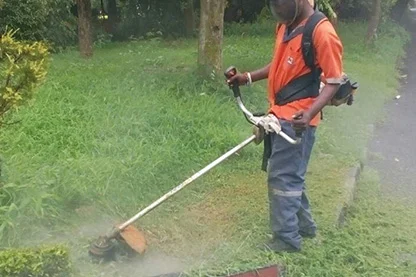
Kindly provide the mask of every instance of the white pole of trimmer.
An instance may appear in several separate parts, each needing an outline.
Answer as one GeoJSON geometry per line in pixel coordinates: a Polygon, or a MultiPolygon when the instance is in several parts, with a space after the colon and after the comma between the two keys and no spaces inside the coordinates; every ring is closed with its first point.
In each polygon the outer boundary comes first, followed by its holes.
{"type": "Polygon", "coordinates": [[[204,168],[193,175],[185,181],[164,195],[130,219],[117,228],[116,233],[109,236],[112,237],[118,233],[122,231],[128,226],[151,211],[172,196],[200,177],[218,165],[237,152],[243,148],[248,145],[256,139],[256,135],[253,135],[248,138],[242,142],[208,165],[204,168]]]}

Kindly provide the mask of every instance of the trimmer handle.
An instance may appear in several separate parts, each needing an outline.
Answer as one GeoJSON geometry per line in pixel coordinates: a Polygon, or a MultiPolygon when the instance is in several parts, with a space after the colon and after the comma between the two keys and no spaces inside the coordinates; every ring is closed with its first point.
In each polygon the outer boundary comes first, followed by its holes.
{"type": "MultiPolygon", "coordinates": [[[[231,83],[229,83],[229,87],[232,88],[234,95],[235,98],[240,97],[241,97],[240,89],[238,80],[235,80],[231,83]]],[[[233,77],[238,74],[237,70],[235,66],[230,66],[224,73],[225,76],[227,80],[231,79],[233,77]]]]}
{"type": "MultiPolygon", "coordinates": [[[[261,117],[265,115],[257,115],[259,114],[254,115],[245,107],[241,97],[239,86],[239,82],[236,78],[231,84],[230,79],[238,74],[238,72],[235,66],[230,66],[224,73],[227,80],[230,88],[232,88],[234,95],[239,106],[248,122],[258,127],[266,128],[265,126],[260,124],[267,124],[263,122],[259,122],[263,119],[261,117]]],[[[302,136],[302,132],[296,132],[297,139],[292,138],[282,131],[279,122],[275,123],[271,122],[267,123],[268,129],[273,128],[276,133],[282,137],[287,141],[292,144],[299,144],[302,136]]],[[[277,117],[275,121],[278,121],[277,117]]]]}
{"type": "MultiPolygon", "coordinates": [[[[303,137],[303,132],[304,134],[305,129],[294,128],[295,132],[295,136],[300,139],[301,138],[303,137]]],[[[294,117],[294,119],[298,120],[302,118],[302,116],[296,116],[298,117],[294,117]]]]}
{"type": "Polygon", "coordinates": [[[304,131],[302,130],[296,129],[295,132],[295,136],[298,138],[302,138],[303,134],[304,131]]]}

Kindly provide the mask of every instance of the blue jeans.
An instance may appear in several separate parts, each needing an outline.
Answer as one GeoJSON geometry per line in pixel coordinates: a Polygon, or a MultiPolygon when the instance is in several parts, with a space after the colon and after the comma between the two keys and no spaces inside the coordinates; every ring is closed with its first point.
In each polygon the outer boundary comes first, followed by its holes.
{"type": "MultiPolygon", "coordinates": [[[[274,239],[279,240],[300,250],[302,239],[299,232],[314,234],[316,231],[316,225],[312,217],[308,198],[305,191],[305,176],[311,153],[315,140],[316,127],[310,127],[304,132],[301,143],[297,145],[293,145],[289,143],[280,136],[273,133],[271,137],[272,145],[272,151],[268,163],[268,185],[270,208],[270,218],[271,228],[274,235],[274,239]]],[[[292,137],[296,136],[290,122],[281,120],[281,123],[283,131],[292,137]]]]}

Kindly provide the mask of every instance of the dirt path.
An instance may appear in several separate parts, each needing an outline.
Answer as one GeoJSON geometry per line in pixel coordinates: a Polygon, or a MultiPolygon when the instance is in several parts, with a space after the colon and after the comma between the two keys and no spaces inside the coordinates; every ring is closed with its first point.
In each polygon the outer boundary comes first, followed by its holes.
{"type": "Polygon", "coordinates": [[[416,35],[414,35],[410,46],[408,50],[406,80],[399,92],[400,98],[390,101],[387,105],[385,111],[387,116],[385,122],[376,128],[374,137],[369,146],[369,166],[378,170],[380,174],[383,193],[387,196],[399,197],[408,203],[416,204],[416,117],[416,35]]]}

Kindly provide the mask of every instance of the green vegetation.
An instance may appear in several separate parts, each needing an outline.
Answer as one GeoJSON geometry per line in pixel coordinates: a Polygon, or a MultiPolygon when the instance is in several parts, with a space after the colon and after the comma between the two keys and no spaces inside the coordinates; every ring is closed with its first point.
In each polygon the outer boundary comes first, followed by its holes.
{"type": "Polygon", "coordinates": [[[0,251],[0,276],[17,277],[29,276],[36,277],[67,277],[71,275],[71,267],[68,249],[62,246],[57,246],[53,247],[48,247],[32,249],[17,249],[0,251]]]}
{"type": "Polygon", "coordinates": [[[0,32],[3,33],[7,29],[20,30],[17,34],[17,39],[22,40],[41,41],[46,41],[53,46],[56,50],[61,47],[72,45],[76,42],[76,18],[70,14],[69,9],[74,1],[68,0],[40,0],[36,1],[24,0],[5,0],[0,2],[0,32]]]}
{"type": "MultiPolygon", "coordinates": [[[[0,209],[2,243],[13,246],[28,243],[23,235],[30,231],[32,241],[53,236],[55,240],[69,240],[58,236],[65,228],[76,230],[69,232],[75,261],[81,273],[90,276],[88,272],[100,271],[117,276],[117,267],[94,266],[85,261],[85,247],[90,237],[80,237],[77,225],[100,223],[106,215],[120,221],[129,217],[174,186],[250,135],[251,127],[246,123],[222,80],[203,81],[194,76],[198,44],[193,40],[179,40],[172,42],[139,40],[128,43],[108,44],[97,50],[92,60],[84,61],[73,51],[54,56],[47,82],[40,90],[36,101],[31,107],[21,109],[12,119],[22,121],[1,131],[0,140],[2,146],[4,183],[0,197],[10,199],[0,209]]],[[[345,70],[352,78],[361,84],[353,107],[329,107],[325,110],[324,121],[319,129],[317,142],[308,176],[308,184],[313,207],[321,232],[320,238],[304,243],[305,252],[295,256],[279,256],[252,250],[265,240],[269,231],[265,175],[260,170],[262,147],[250,146],[141,221],[140,226],[145,229],[152,248],[182,260],[196,272],[204,272],[212,268],[225,268],[235,271],[274,261],[286,263],[290,276],[350,276],[380,276],[378,269],[394,274],[402,268],[377,267],[385,258],[373,255],[374,247],[364,248],[363,242],[371,236],[371,232],[356,234],[355,231],[368,230],[372,223],[373,211],[357,207],[350,227],[342,231],[334,228],[336,203],[343,197],[343,180],[348,168],[360,159],[370,133],[369,125],[379,118],[383,103],[393,95],[398,85],[397,59],[404,55],[403,45],[408,37],[400,28],[390,23],[382,26],[375,47],[367,50],[363,43],[365,23],[342,23],[339,30],[345,45],[345,70]],[[361,216],[370,218],[360,225],[358,220],[361,216]]],[[[273,24],[265,22],[249,26],[235,26],[228,30],[224,46],[225,65],[234,64],[242,71],[259,67],[270,61],[273,48],[273,24]]],[[[245,100],[249,109],[266,110],[265,81],[243,90],[245,100]]],[[[95,231],[104,233],[108,230],[95,227],[95,231]]],[[[362,203],[368,203],[371,199],[364,197],[362,203]]]]}
{"type": "Polygon", "coordinates": [[[9,30],[0,37],[0,68],[2,79],[0,89],[0,125],[4,124],[4,117],[17,108],[28,101],[33,97],[34,91],[45,79],[48,62],[48,49],[44,44],[39,42],[31,43],[26,43],[18,41],[14,38],[16,31],[9,30]]]}
{"type": "Polygon", "coordinates": [[[305,250],[298,254],[277,255],[256,251],[255,246],[248,238],[237,244],[223,247],[222,251],[216,252],[217,264],[221,271],[194,271],[189,276],[223,276],[227,272],[237,272],[249,270],[258,267],[277,263],[287,265],[284,269],[286,276],[306,276],[310,277],[341,276],[413,276],[416,269],[416,239],[414,235],[416,228],[416,223],[408,218],[416,217],[416,207],[410,207],[396,200],[386,199],[381,196],[379,189],[379,180],[376,173],[370,170],[365,172],[359,185],[356,202],[348,214],[348,219],[346,227],[340,229],[328,226],[322,228],[318,237],[312,240],[307,240],[305,244],[305,250]],[[233,253],[233,261],[223,260],[223,257],[229,256],[229,250],[233,253]]]}

